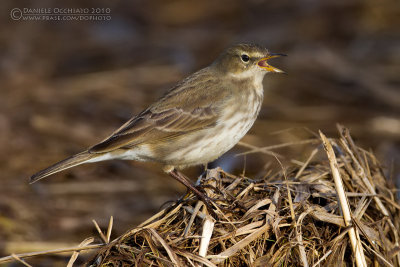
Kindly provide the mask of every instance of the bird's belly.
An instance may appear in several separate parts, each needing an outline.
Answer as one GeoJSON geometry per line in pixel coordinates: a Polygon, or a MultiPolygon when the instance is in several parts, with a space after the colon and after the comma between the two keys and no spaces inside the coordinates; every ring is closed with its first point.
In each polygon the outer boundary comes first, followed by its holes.
{"type": "Polygon", "coordinates": [[[185,138],[180,143],[184,146],[177,145],[176,149],[170,153],[165,157],[165,164],[181,167],[208,163],[216,159],[229,150],[238,143],[240,139],[244,136],[254,123],[256,116],[252,115],[253,116],[241,116],[237,114],[231,118],[212,128],[203,130],[185,138]]]}

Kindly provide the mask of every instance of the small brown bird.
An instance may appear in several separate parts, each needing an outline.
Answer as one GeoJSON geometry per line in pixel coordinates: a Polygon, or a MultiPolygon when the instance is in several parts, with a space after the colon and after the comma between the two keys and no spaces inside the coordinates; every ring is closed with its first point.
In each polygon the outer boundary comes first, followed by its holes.
{"type": "Polygon", "coordinates": [[[209,212],[213,213],[207,197],[201,192],[182,174],[177,170],[194,165],[206,164],[216,159],[233,147],[247,132],[251,127],[256,119],[263,101],[263,78],[266,73],[271,72],[283,73],[283,71],[269,65],[266,60],[284,55],[271,53],[266,49],[257,45],[247,44],[238,44],[227,49],[209,66],[195,73],[184,79],[171,89],[161,98],[142,112],[132,118],[103,141],[80,153],[63,160],[35,174],[30,179],[31,184],[47,176],[81,164],[116,159],[146,161],[155,161],[164,165],[164,171],[186,186],[201,200],[206,204],[209,212]]]}

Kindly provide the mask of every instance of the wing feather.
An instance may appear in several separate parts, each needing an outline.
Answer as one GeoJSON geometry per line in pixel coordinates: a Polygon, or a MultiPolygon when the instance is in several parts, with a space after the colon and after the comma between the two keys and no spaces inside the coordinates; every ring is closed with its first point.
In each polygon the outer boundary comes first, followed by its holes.
{"type": "Polygon", "coordinates": [[[185,112],[180,109],[174,109],[172,114],[171,110],[167,110],[165,114],[159,113],[152,113],[149,111],[143,115],[145,117],[132,121],[132,123],[120,131],[115,133],[104,141],[96,145],[89,150],[92,153],[102,153],[114,150],[119,148],[130,147],[141,144],[145,142],[156,142],[161,140],[173,138],[193,131],[210,127],[216,123],[217,119],[216,113],[214,116],[210,116],[210,111],[207,112],[207,116],[185,112]]]}
{"type": "Polygon", "coordinates": [[[219,97],[216,97],[212,90],[207,90],[213,86],[218,85],[218,80],[211,79],[209,74],[205,80],[203,76],[207,74],[205,69],[193,75],[191,79],[186,79],[171,90],[157,102],[141,113],[126,123],[105,140],[89,149],[89,153],[103,153],[122,148],[127,148],[146,143],[151,143],[174,138],[198,130],[214,126],[218,121],[221,106],[224,99],[228,94],[226,90],[218,90],[219,97]],[[194,89],[197,94],[192,94],[194,89]]]}

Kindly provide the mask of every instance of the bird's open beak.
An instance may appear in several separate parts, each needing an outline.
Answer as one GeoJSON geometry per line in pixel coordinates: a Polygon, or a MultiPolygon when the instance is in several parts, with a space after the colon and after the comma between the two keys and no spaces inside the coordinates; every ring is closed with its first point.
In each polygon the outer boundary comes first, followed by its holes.
{"type": "Polygon", "coordinates": [[[263,58],[262,59],[258,61],[258,66],[270,72],[282,73],[286,73],[285,72],[268,64],[267,61],[268,60],[272,58],[280,57],[282,56],[286,56],[285,54],[277,53],[270,53],[267,57],[263,58]]]}

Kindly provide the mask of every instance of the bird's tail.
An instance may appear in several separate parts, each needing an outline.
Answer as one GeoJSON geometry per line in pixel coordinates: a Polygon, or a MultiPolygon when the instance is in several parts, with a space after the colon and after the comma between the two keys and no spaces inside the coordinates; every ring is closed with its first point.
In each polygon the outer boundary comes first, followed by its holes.
{"type": "Polygon", "coordinates": [[[64,170],[84,163],[99,155],[89,153],[88,151],[84,151],[84,152],[79,153],[63,160],[43,170],[42,170],[35,174],[30,177],[30,182],[31,184],[35,182],[48,176],[64,170]]]}

